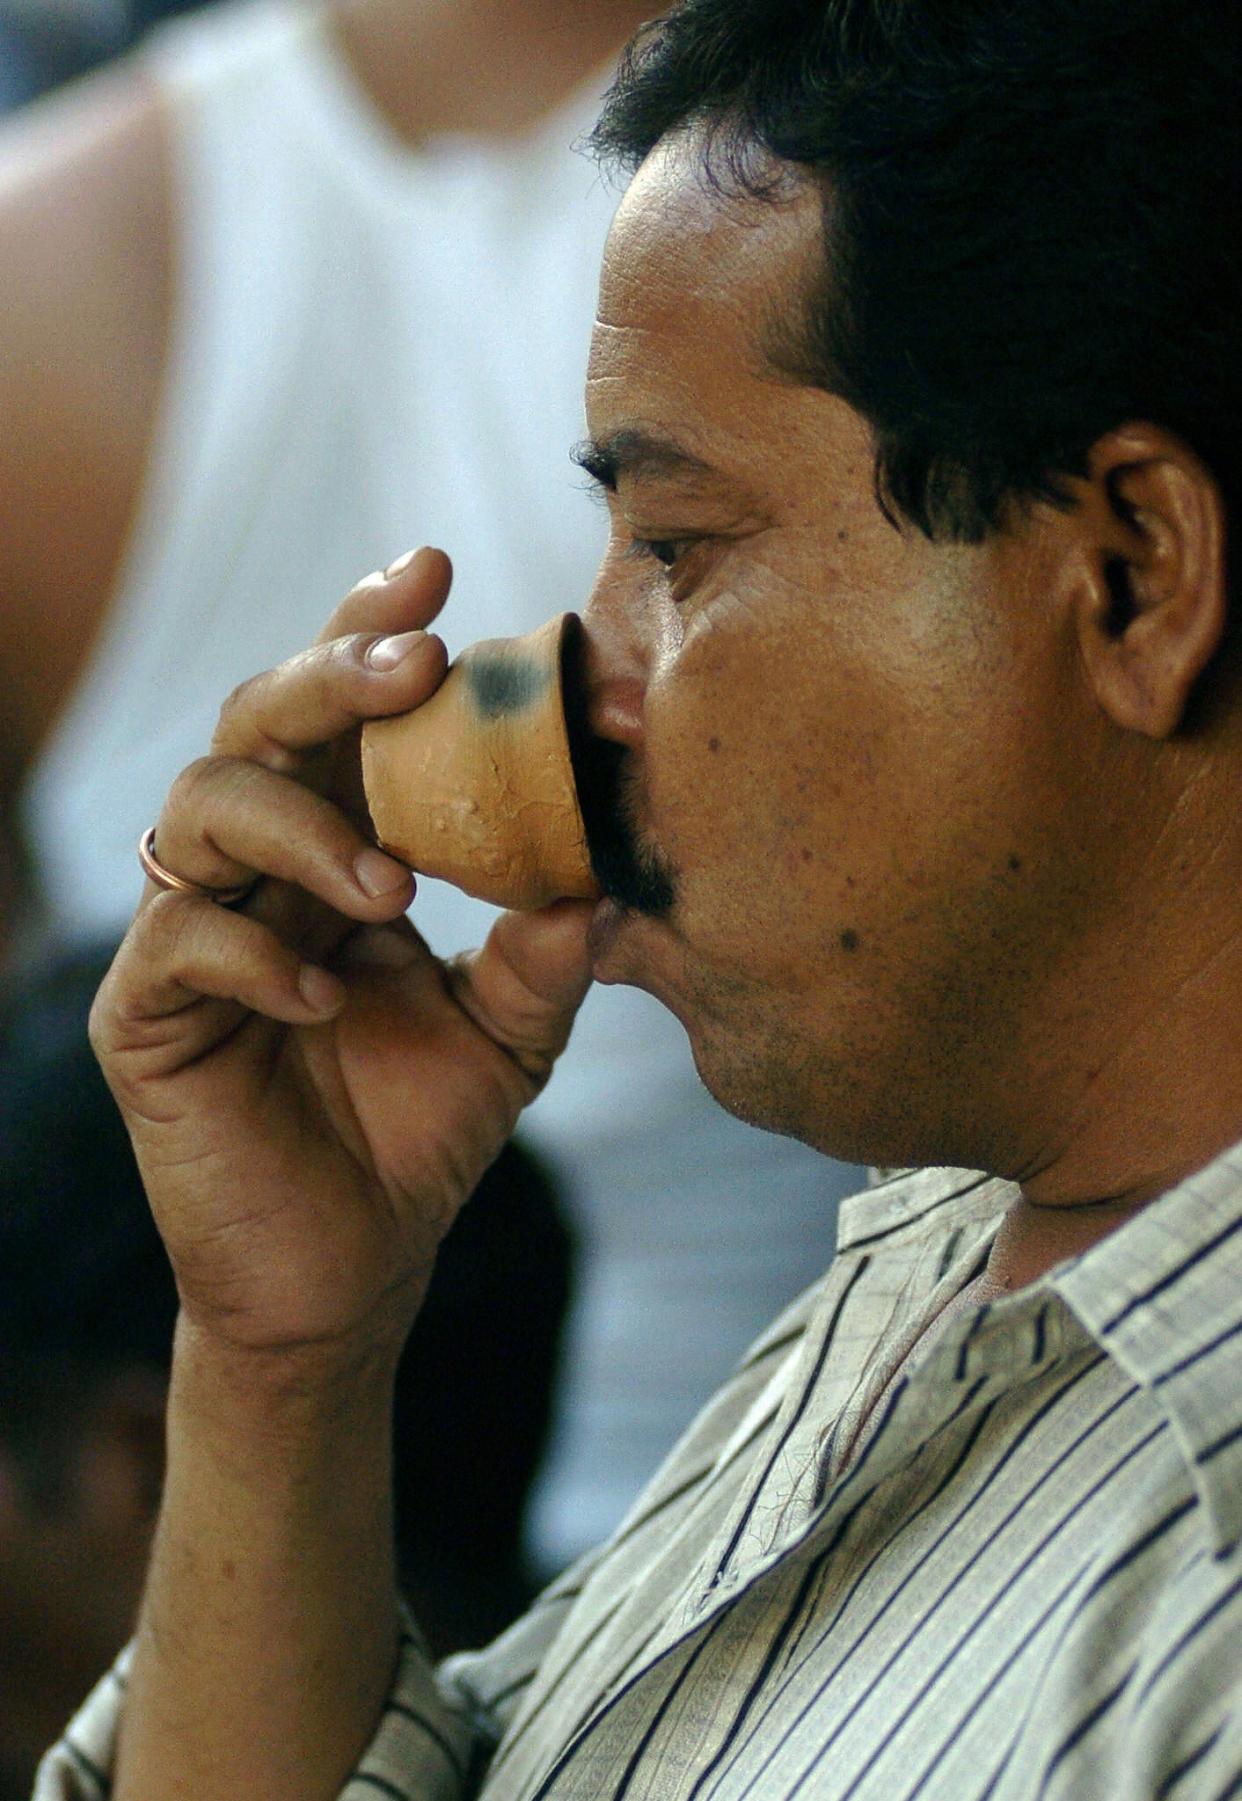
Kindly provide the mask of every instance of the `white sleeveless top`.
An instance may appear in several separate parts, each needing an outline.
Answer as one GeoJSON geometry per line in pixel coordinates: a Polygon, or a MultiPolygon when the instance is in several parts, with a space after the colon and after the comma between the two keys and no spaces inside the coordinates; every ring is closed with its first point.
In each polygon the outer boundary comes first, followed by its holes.
{"type": "MultiPolygon", "coordinates": [[[[615,198],[572,142],[594,116],[594,90],[520,146],[451,138],[411,152],[376,115],[314,12],[282,0],[247,0],[166,26],[150,43],[147,62],[173,103],[175,134],[177,300],[171,365],[145,491],[108,625],[25,795],[26,820],[51,922],[64,934],[120,933],[140,889],[134,846],[178,769],[207,747],[219,701],[241,679],[306,644],[353,581],[417,543],[439,543],[453,555],[458,579],[441,627],[452,651],[479,637],[519,633],[587,599],[604,532],[566,451],[582,430],[581,398],[600,252],[615,198]]],[[[532,1515],[535,1553],[555,1565],[601,1538],[752,1334],[825,1265],[833,1248],[834,1202],[857,1174],[729,1119],[701,1090],[680,1026],[647,996],[613,988],[590,996],[564,1062],[523,1129],[560,1174],[586,1250],[570,1332],[562,1423],[532,1515]]],[[[437,950],[477,941],[491,911],[437,884],[423,883],[414,916],[437,950]]]]}

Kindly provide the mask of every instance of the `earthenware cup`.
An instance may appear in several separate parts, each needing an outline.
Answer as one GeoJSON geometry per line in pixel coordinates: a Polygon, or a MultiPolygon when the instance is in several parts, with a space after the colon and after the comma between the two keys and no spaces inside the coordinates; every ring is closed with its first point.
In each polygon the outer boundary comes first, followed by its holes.
{"type": "Polygon", "coordinates": [[[566,662],[582,629],[575,615],[562,614],[522,638],[481,641],[460,653],[434,696],[411,713],[367,723],[362,733],[362,765],[366,794],[379,844],[418,872],[448,881],[469,894],[509,908],[533,909],[563,897],[594,898],[600,893],[591,870],[566,727],[564,682],[566,662]]]}

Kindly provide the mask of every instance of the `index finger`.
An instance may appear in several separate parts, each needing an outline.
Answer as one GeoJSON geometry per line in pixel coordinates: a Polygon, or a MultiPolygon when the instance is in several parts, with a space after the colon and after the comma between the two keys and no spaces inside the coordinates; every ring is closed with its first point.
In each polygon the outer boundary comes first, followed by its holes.
{"type": "Polygon", "coordinates": [[[362,579],[337,607],[309,650],[241,685],[222,706],[212,744],[215,754],[255,760],[284,774],[294,770],[303,751],[325,743],[368,718],[409,709],[429,697],[441,678],[446,659],[439,639],[426,640],[432,648],[423,650],[413,638],[406,648],[413,658],[394,659],[382,667],[366,661],[366,654],[380,639],[420,632],[440,613],[452,582],[452,565],[445,552],[427,546],[362,579]],[[359,688],[355,667],[361,655],[367,674],[393,674],[387,686],[359,688]],[[362,638],[351,646],[340,641],[362,638]]]}
{"type": "Polygon", "coordinates": [[[257,762],[280,773],[294,773],[306,751],[327,744],[369,719],[411,710],[429,698],[442,680],[449,659],[442,639],[415,629],[393,636],[364,632],[319,643],[282,664],[243,683],[223,704],[212,743],[213,755],[257,762]]]}

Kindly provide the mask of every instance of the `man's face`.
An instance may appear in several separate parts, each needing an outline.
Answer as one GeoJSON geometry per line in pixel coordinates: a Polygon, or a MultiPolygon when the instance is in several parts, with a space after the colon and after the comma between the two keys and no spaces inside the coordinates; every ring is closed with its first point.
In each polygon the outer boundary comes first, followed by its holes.
{"type": "Polygon", "coordinates": [[[594,931],[597,976],[650,989],[683,1020],[706,1084],[734,1112],[842,1155],[888,1161],[1008,1157],[1016,1147],[992,1145],[1014,1009],[1025,1009],[1071,930],[1085,877],[1075,848],[1090,829],[1075,811],[1076,682],[1072,646],[1046,606],[1039,525],[976,547],[937,545],[887,522],[873,495],[873,449],[865,422],[842,400],[777,375],[762,353],[773,322],[788,315],[822,252],[819,197],[805,185],[777,204],[724,199],[706,190],[686,149],[659,147],[625,197],[607,247],[588,381],[588,426],[612,514],[612,540],[587,613],[596,731],[623,745],[629,850],[610,886],[629,906],[601,909],[594,931]]]}

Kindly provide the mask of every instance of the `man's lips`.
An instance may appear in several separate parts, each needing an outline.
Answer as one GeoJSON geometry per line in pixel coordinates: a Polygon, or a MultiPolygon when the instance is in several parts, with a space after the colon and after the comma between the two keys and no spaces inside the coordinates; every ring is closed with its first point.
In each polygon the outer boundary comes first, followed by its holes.
{"type": "Polygon", "coordinates": [[[603,961],[613,946],[625,922],[626,916],[625,911],[616,901],[606,897],[597,904],[588,929],[587,946],[592,963],[597,965],[603,961]]]}

